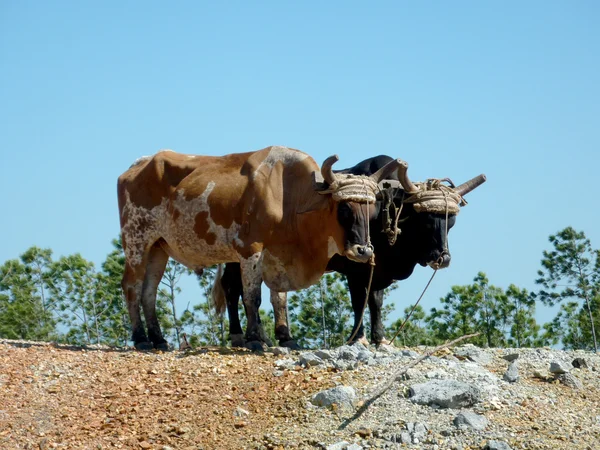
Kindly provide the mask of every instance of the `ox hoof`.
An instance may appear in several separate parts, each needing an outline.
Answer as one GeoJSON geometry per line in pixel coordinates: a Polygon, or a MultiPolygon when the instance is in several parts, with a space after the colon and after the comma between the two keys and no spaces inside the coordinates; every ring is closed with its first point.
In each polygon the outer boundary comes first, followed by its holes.
{"type": "Polygon", "coordinates": [[[230,336],[231,342],[231,346],[234,347],[241,348],[245,348],[246,346],[246,342],[243,334],[233,334],[230,336]]]}
{"type": "Polygon", "coordinates": [[[169,344],[166,342],[167,341],[156,344],[154,344],[154,348],[157,350],[164,351],[169,351],[170,349],[170,348],[169,344]]]}
{"type": "Polygon", "coordinates": [[[301,350],[302,348],[295,340],[291,339],[292,340],[283,341],[279,341],[279,345],[282,347],[284,347],[288,348],[292,350],[301,350]]]}
{"type": "Polygon", "coordinates": [[[152,342],[145,341],[143,342],[139,342],[134,344],[135,349],[138,350],[144,351],[153,350],[154,348],[152,342]]]}
{"type": "Polygon", "coordinates": [[[357,343],[359,343],[365,346],[365,347],[369,347],[370,344],[368,340],[363,336],[363,337],[356,339],[353,341],[348,343],[349,345],[353,345],[357,343]]]}
{"type": "Polygon", "coordinates": [[[266,350],[267,348],[266,344],[261,341],[256,340],[252,341],[248,341],[245,345],[245,347],[255,352],[262,352],[266,350]]]}
{"type": "Polygon", "coordinates": [[[377,346],[375,347],[383,346],[387,346],[391,345],[391,341],[388,340],[384,338],[379,341],[375,340],[373,340],[373,344],[377,346]]]}

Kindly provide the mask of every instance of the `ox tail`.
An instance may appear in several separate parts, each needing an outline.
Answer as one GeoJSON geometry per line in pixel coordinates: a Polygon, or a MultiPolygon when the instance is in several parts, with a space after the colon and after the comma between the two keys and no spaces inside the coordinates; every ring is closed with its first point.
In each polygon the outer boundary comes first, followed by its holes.
{"type": "Polygon", "coordinates": [[[216,273],[211,291],[210,301],[210,305],[216,312],[220,317],[224,314],[226,307],[226,295],[221,282],[223,274],[223,265],[218,263],[216,273]]]}

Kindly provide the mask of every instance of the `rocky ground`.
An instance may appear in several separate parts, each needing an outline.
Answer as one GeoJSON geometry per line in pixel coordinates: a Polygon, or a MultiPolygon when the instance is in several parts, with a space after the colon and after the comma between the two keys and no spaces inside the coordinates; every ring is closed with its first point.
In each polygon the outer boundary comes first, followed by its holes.
{"type": "Polygon", "coordinates": [[[379,448],[464,449],[600,449],[600,358],[596,354],[545,349],[481,349],[468,345],[441,351],[413,367],[365,409],[365,401],[402,368],[414,362],[426,349],[366,348],[360,345],[332,350],[287,353],[287,348],[263,354],[223,349],[200,349],[184,352],[150,353],[104,348],[72,348],[32,342],[0,341],[0,449],[244,449],[319,448],[333,450],[379,448]]]}

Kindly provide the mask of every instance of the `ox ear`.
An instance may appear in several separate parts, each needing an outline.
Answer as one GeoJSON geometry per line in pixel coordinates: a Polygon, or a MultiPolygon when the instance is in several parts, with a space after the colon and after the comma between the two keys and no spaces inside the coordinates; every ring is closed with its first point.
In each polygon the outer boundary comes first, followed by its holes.
{"type": "Polygon", "coordinates": [[[329,199],[327,196],[317,195],[311,195],[309,200],[302,205],[300,205],[297,211],[297,214],[303,214],[315,211],[322,210],[329,208],[329,199]]]}

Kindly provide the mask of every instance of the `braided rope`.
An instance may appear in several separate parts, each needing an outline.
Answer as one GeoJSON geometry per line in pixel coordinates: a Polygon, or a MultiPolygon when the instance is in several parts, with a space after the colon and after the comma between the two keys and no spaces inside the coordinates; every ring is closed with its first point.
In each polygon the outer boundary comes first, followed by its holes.
{"type": "Polygon", "coordinates": [[[332,194],[333,201],[341,201],[363,203],[375,203],[376,199],[376,194],[379,188],[376,182],[368,176],[345,174],[336,174],[336,179],[326,190],[318,192],[321,194],[332,194]]]}
{"type": "Polygon", "coordinates": [[[409,203],[413,203],[416,212],[425,212],[443,214],[458,214],[460,206],[464,206],[464,201],[460,195],[452,187],[442,184],[443,180],[437,179],[430,179],[423,183],[415,183],[419,190],[403,201],[409,203]]]}

